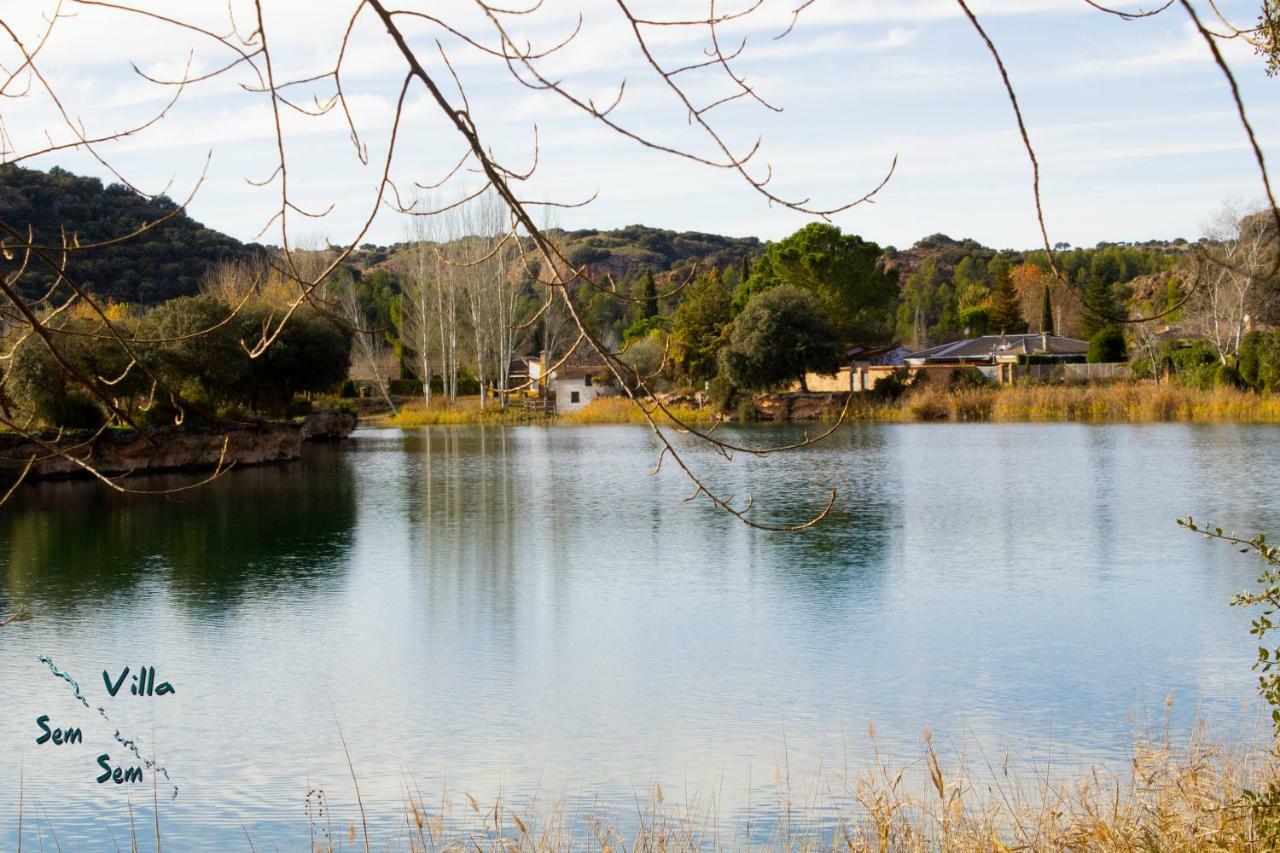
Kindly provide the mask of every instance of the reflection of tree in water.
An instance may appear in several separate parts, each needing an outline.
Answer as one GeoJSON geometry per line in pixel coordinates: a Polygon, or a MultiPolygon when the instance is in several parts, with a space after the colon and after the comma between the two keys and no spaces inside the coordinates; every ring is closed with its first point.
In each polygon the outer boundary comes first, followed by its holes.
{"type": "MultiPolygon", "coordinates": [[[[902,478],[894,460],[893,433],[881,425],[851,425],[810,448],[772,456],[741,466],[748,473],[736,487],[739,494],[753,493],[766,520],[804,515],[821,496],[821,488],[830,485],[838,489],[838,500],[829,515],[814,527],[789,535],[753,534],[752,552],[758,565],[771,567],[783,585],[811,599],[824,610],[854,607],[874,597],[890,561],[886,553],[902,520],[902,478]]],[[[773,429],[758,443],[779,444],[799,439],[803,433],[796,427],[773,429]]]]}
{"type": "MultiPolygon", "coordinates": [[[[754,518],[771,523],[811,513],[826,500],[828,488],[836,487],[839,496],[829,515],[818,524],[794,534],[745,533],[754,563],[776,575],[782,585],[812,599],[821,610],[858,606],[872,597],[881,583],[889,561],[886,552],[902,523],[902,476],[893,453],[894,432],[879,425],[852,425],[844,427],[814,447],[747,460],[740,455],[730,464],[721,465],[721,493],[755,496],[754,518]]],[[[788,426],[729,430],[741,443],[767,447],[801,440],[805,428],[788,426]]]]}
{"type": "MultiPolygon", "coordinates": [[[[356,515],[355,494],[351,473],[336,448],[310,446],[300,462],[235,470],[206,487],[165,497],[123,496],[84,481],[30,484],[0,519],[0,562],[5,574],[5,597],[49,608],[96,606],[96,596],[127,594],[145,582],[162,579],[176,597],[197,610],[222,611],[247,594],[310,590],[336,574],[349,548],[356,515]]],[[[157,475],[139,478],[140,488],[159,489],[188,482],[191,475],[157,475]]]]}
{"type": "Polygon", "coordinates": [[[518,543],[522,523],[515,493],[517,477],[511,470],[514,452],[508,428],[480,428],[471,429],[429,428],[404,435],[404,449],[408,456],[407,499],[403,505],[409,524],[412,561],[426,570],[419,577],[438,594],[427,595],[428,606],[466,609],[472,619],[495,625],[510,624],[514,618],[518,543]]]}

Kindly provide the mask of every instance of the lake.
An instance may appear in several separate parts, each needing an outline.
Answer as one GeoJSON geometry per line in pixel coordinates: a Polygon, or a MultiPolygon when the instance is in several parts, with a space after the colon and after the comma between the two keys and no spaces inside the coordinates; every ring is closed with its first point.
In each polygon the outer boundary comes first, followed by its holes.
{"type": "MultiPolygon", "coordinates": [[[[481,810],[561,802],[627,822],[660,782],[668,800],[713,807],[718,822],[768,824],[780,794],[830,773],[870,769],[875,749],[908,763],[919,756],[927,726],[944,756],[1070,775],[1096,762],[1123,768],[1137,732],[1165,727],[1181,738],[1199,715],[1227,734],[1258,724],[1248,615],[1227,605],[1260,571],[1256,561],[1175,527],[1185,514],[1247,533],[1280,530],[1280,497],[1269,476],[1280,464],[1280,431],[1246,425],[911,424],[846,426],[822,444],[792,453],[727,462],[685,440],[690,460],[723,494],[754,495],[760,520],[795,522],[823,506],[830,486],[840,492],[834,512],[818,527],[790,535],[752,530],[698,500],[670,460],[655,477],[656,442],[640,427],[360,430],[343,447],[313,446],[298,464],[234,471],[206,488],[161,498],[120,497],[91,482],[32,484],[0,511],[0,613],[23,603],[34,615],[0,631],[0,848],[16,846],[20,771],[26,846],[128,849],[131,806],[141,845],[152,844],[154,795],[166,844],[181,849],[303,849],[317,824],[345,843],[357,811],[353,767],[373,837],[394,842],[409,790],[463,820],[473,794],[481,810]],[[170,774],[138,785],[98,784],[97,755],[138,765],[112,734],[117,730],[170,774]],[[102,678],[151,666],[172,695],[109,697],[102,678]],[[39,715],[81,728],[84,744],[36,745],[39,715]],[[90,709],[39,659],[42,654],[79,683],[90,709]],[[310,821],[318,794],[323,788],[327,813],[310,821]]],[[[757,444],[797,438],[798,430],[757,428],[724,433],[757,444]]],[[[129,485],[156,489],[183,477],[145,477],[129,485]]]]}

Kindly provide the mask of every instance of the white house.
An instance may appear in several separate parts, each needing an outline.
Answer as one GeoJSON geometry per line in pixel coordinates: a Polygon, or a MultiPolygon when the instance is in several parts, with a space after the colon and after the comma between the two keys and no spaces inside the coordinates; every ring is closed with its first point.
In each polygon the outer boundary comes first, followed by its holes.
{"type": "Polygon", "coordinates": [[[582,409],[597,398],[613,396],[617,393],[610,381],[607,367],[603,364],[567,367],[563,366],[551,372],[548,383],[548,389],[553,400],[555,414],[567,414],[582,409]]]}

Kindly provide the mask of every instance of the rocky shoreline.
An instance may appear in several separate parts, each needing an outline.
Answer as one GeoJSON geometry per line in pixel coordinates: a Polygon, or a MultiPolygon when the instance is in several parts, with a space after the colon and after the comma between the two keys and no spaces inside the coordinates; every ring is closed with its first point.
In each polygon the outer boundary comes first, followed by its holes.
{"type": "Polygon", "coordinates": [[[67,455],[51,452],[46,446],[18,435],[0,435],[0,481],[12,481],[34,457],[27,479],[49,479],[91,477],[84,467],[68,457],[74,457],[103,475],[112,476],[191,470],[211,470],[220,465],[250,466],[286,462],[300,458],[304,441],[345,440],[356,426],[356,416],[339,412],[321,412],[298,421],[269,422],[258,425],[229,428],[188,428],[164,430],[143,435],[133,430],[107,430],[96,436],[87,431],[39,436],[46,445],[55,445],[67,455]]]}

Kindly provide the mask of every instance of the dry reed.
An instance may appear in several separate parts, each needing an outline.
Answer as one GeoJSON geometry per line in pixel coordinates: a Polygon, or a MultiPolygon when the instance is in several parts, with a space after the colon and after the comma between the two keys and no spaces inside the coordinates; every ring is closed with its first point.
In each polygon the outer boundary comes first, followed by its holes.
{"type": "Polygon", "coordinates": [[[882,401],[869,397],[855,400],[850,413],[855,419],[883,421],[951,421],[1038,422],[1071,421],[1099,423],[1110,422],[1155,422],[1168,421],[1280,423],[1280,396],[1222,387],[1204,391],[1173,385],[1156,385],[1144,383],[1119,383],[1104,385],[1025,385],[948,389],[927,386],[912,390],[897,401],[882,401]]]}

